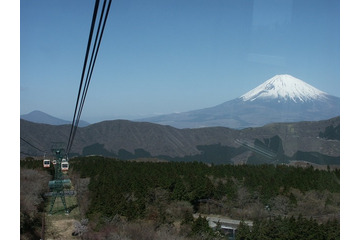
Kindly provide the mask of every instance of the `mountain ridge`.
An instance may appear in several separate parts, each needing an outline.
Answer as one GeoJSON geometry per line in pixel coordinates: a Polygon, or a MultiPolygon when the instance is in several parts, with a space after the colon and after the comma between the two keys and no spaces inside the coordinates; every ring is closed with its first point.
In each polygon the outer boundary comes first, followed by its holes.
{"type": "MultiPolygon", "coordinates": [[[[250,91],[240,97],[233,99],[212,107],[185,112],[169,114],[140,119],[137,121],[146,121],[164,125],[169,125],[178,128],[193,128],[222,126],[237,129],[241,129],[249,127],[259,127],[269,123],[280,122],[316,121],[323,120],[338,116],[340,115],[340,98],[325,93],[300,80],[288,75],[277,75],[250,91]],[[280,76],[284,77],[292,82],[291,87],[298,85],[291,94],[282,93],[283,96],[292,99],[296,101],[285,101],[282,99],[273,97],[275,92],[279,93],[282,90],[273,91],[274,85],[268,84],[280,76]],[[303,95],[295,97],[293,92],[304,92],[304,88],[314,94],[303,95]],[[268,97],[259,97],[262,94],[268,97]]],[[[274,84],[278,86],[281,84],[274,84]]]]}
{"type": "MultiPolygon", "coordinates": [[[[27,114],[24,114],[20,115],[21,120],[22,119],[36,123],[40,123],[54,125],[63,125],[70,124],[73,122],[65,120],[64,120],[50,115],[44,112],[37,110],[35,110],[27,114]]],[[[89,125],[91,124],[85,121],[81,120],[79,122],[79,127],[84,127],[89,125]]]]}
{"type": "MultiPolygon", "coordinates": [[[[319,137],[320,132],[325,132],[327,126],[340,126],[340,117],[331,119],[313,122],[281,123],[270,124],[262,127],[250,128],[239,130],[222,127],[214,127],[194,129],[178,129],[173,127],[144,122],[134,122],[126,120],[120,120],[106,121],[94,124],[78,129],[70,155],[88,155],[97,154],[114,157],[124,156],[137,157],[164,157],[170,159],[181,159],[185,157],[195,160],[206,151],[224,152],[224,157],[230,152],[236,152],[232,161],[237,162],[244,162],[250,156],[248,152],[238,152],[239,145],[236,140],[251,142],[258,141],[268,141],[276,136],[281,140],[284,153],[288,156],[292,156],[298,152],[317,152],[326,156],[340,157],[340,142],[336,140],[329,140],[319,137]]],[[[20,120],[20,136],[33,145],[47,152],[51,152],[52,142],[67,142],[70,129],[70,125],[53,125],[33,123],[25,120],[20,120]]],[[[43,155],[21,140],[20,151],[27,154],[35,154],[39,156],[43,155]]],[[[211,153],[208,157],[214,156],[211,153]]]]}

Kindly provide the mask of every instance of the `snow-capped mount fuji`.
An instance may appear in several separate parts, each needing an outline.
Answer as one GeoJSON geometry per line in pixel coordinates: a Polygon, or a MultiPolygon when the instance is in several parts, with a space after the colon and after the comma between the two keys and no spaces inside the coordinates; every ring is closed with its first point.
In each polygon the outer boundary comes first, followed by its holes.
{"type": "Polygon", "coordinates": [[[340,98],[328,94],[310,85],[305,82],[290,75],[284,74],[282,75],[277,75],[269,79],[262,84],[239,97],[213,107],[203,109],[180,113],[157,116],[140,120],[181,128],[195,128],[219,126],[240,129],[250,127],[258,127],[269,123],[282,122],[315,121],[329,119],[340,115],[340,98]]]}
{"type": "Polygon", "coordinates": [[[277,75],[273,77],[266,81],[262,84],[250,91],[240,97],[244,101],[255,101],[256,99],[263,100],[270,100],[275,99],[279,102],[293,101],[294,103],[301,102],[307,102],[316,100],[325,101],[327,100],[327,96],[328,94],[314,87],[299,79],[287,74],[277,75]]]}

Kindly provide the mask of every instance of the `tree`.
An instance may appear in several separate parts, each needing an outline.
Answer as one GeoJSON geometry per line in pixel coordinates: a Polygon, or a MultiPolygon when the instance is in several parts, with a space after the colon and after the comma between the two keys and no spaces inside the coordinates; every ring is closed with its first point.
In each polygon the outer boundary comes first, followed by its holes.
{"type": "Polygon", "coordinates": [[[195,235],[200,235],[207,238],[208,237],[211,235],[213,235],[213,231],[212,230],[209,226],[208,222],[205,217],[203,217],[200,215],[194,222],[193,220],[192,229],[192,234],[195,235]]]}
{"type": "Polygon", "coordinates": [[[237,229],[236,236],[236,240],[250,240],[251,238],[251,233],[250,228],[244,221],[240,221],[240,223],[237,229]]]}

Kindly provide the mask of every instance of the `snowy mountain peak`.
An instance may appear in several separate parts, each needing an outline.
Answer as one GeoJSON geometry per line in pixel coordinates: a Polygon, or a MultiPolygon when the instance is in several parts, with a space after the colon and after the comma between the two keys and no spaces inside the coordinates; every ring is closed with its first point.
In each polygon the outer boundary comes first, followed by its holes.
{"type": "Polygon", "coordinates": [[[253,101],[259,99],[265,100],[268,99],[278,100],[278,102],[290,101],[297,102],[306,102],[316,100],[325,100],[328,94],[314,87],[299,79],[287,74],[281,75],[276,75],[263,83],[257,87],[246,93],[239,98],[245,101],[253,101]]]}

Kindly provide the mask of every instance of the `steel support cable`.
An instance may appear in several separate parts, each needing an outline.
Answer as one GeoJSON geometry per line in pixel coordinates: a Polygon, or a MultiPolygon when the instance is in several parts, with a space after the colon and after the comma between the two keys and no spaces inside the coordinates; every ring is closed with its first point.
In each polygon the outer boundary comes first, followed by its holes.
{"type": "Polygon", "coordinates": [[[46,153],[46,151],[40,149],[33,145],[29,142],[24,139],[25,138],[20,137],[21,141],[22,140],[29,145],[34,148],[43,153],[46,153]]]}
{"type": "Polygon", "coordinates": [[[31,154],[20,151],[20,155],[21,154],[29,156],[33,156],[33,154],[31,154]]]}
{"type": "Polygon", "coordinates": [[[84,93],[81,100],[80,108],[77,120],[76,125],[77,126],[79,122],[83,107],[87,93],[90,82],[97,57],[103,34],[111,3],[111,0],[109,2],[105,18],[104,23],[102,23],[106,2],[108,0],[105,0],[103,6],[100,18],[99,25],[97,30],[96,37],[94,43],[93,50],[88,70],[85,84],[84,89],[84,93]],[[99,32],[100,34],[100,38],[99,37],[99,32]],[[101,29],[101,33],[100,33],[100,29],[101,29]]]}
{"type": "Polygon", "coordinates": [[[101,14],[94,44],[90,62],[88,70],[87,77],[85,82],[84,89],[79,109],[78,114],[75,125],[74,132],[72,139],[71,139],[69,151],[70,151],[74,137],[75,137],[76,132],[80,119],[88,89],[91,79],[93,71],[97,57],[103,34],[105,27],[107,19],[111,4],[111,0],[109,2],[106,13],[105,18],[103,23],[103,18],[105,7],[107,1],[105,0],[103,6],[101,14]],[[100,39],[99,36],[99,32],[100,34],[100,39]]]}
{"type": "Polygon", "coordinates": [[[102,9],[95,40],[93,46],[93,48],[86,78],[79,108],[78,107],[77,115],[72,134],[71,139],[69,139],[69,142],[68,147],[66,153],[67,154],[70,152],[77,129],[85,101],[88,89],[97,57],[102,38],[105,27],[109,12],[112,0],[110,0],[106,10],[105,19],[104,17],[104,13],[106,6],[106,4],[107,0],[105,0],[102,9]],[[100,36],[99,38],[99,34],[100,32],[100,36]]]}
{"type": "Polygon", "coordinates": [[[84,78],[85,71],[87,64],[88,56],[91,44],[93,32],[97,14],[99,4],[99,0],[96,0],[94,8],[93,16],[89,34],[89,36],[84,62],[81,78],[78,94],[75,108],[74,113],[73,119],[68,142],[67,149],[66,153],[70,152],[68,151],[70,146],[70,141],[72,137],[74,129],[76,116],[78,111],[78,107],[81,91],[84,78]]]}
{"type": "Polygon", "coordinates": [[[103,6],[101,14],[94,44],[90,62],[89,65],[86,79],[82,96],[80,106],[78,112],[77,118],[75,124],[74,131],[72,137],[70,141],[70,146],[67,153],[70,152],[73,141],[76,134],[77,129],[82,111],[84,104],[86,96],[90,82],[93,70],[96,60],[103,33],[105,26],[108,14],[110,8],[111,0],[109,3],[106,14],[104,23],[102,25],[103,18],[106,2],[106,0],[105,0],[103,6]],[[99,37],[100,29],[101,29],[100,39],[99,37]]]}
{"type": "Polygon", "coordinates": [[[88,68],[88,70],[84,87],[84,90],[82,96],[78,113],[77,118],[75,124],[75,132],[73,135],[74,138],[80,119],[80,118],[84,104],[88,89],[91,80],[92,74],[94,67],[96,61],[97,55],[101,41],[102,35],[101,33],[100,39],[98,42],[101,26],[103,30],[104,29],[104,25],[102,25],[103,18],[106,2],[106,0],[105,0],[103,6],[96,35],[96,37],[94,43],[90,61],[88,68]]]}
{"type": "Polygon", "coordinates": [[[96,39],[94,44],[94,48],[91,59],[89,67],[86,81],[84,87],[83,95],[82,96],[80,105],[73,133],[72,138],[70,141],[70,145],[67,152],[68,153],[70,152],[76,133],[80,118],[83,108],[88,89],[91,79],[93,71],[97,57],[98,52],[102,38],[107,18],[108,14],[110,8],[111,0],[109,2],[104,22],[102,26],[100,25],[102,21],[103,17],[103,14],[105,7],[106,0],[104,0],[104,5],[100,19],[100,22],[96,36],[96,39]],[[101,32],[100,36],[99,41],[97,41],[99,34],[101,28],[101,32]]]}

